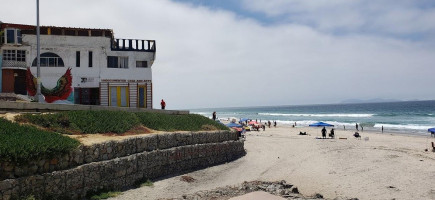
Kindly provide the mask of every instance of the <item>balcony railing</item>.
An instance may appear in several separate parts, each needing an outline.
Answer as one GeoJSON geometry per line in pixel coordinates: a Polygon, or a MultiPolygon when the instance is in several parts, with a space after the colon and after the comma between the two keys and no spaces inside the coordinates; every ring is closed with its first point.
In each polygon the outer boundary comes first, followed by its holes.
{"type": "Polygon", "coordinates": [[[155,52],[156,48],[156,44],[155,40],[149,40],[129,39],[114,39],[112,42],[111,50],[114,51],[134,51],[151,52],[155,52]]]}
{"type": "Polygon", "coordinates": [[[19,61],[7,60],[3,60],[2,67],[5,68],[9,68],[26,69],[27,67],[27,63],[24,61],[19,61]]]}

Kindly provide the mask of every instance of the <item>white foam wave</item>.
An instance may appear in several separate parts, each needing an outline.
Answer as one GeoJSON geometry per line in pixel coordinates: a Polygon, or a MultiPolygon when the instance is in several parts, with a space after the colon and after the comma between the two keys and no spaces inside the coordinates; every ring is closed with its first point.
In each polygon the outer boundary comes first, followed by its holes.
{"type": "Polygon", "coordinates": [[[374,116],[374,114],[345,114],[341,113],[325,114],[309,114],[301,113],[293,114],[275,113],[258,113],[258,115],[278,116],[284,116],[303,117],[348,117],[361,118],[366,117],[366,118],[374,116]]]}
{"type": "Polygon", "coordinates": [[[420,130],[426,130],[433,127],[429,126],[428,126],[413,124],[405,124],[407,125],[399,124],[400,125],[394,124],[375,124],[374,127],[377,128],[381,128],[382,126],[386,129],[396,129],[398,130],[403,129],[420,130]]]}

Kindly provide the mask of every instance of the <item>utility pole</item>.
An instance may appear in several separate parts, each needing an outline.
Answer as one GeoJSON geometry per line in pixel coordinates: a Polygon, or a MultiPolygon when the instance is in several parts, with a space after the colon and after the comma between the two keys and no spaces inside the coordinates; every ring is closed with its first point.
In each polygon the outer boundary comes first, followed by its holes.
{"type": "Polygon", "coordinates": [[[36,11],[37,17],[37,31],[36,29],[37,35],[37,91],[36,95],[37,97],[37,101],[40,103],[44,101],[44,100],[41,93],[41,85],[40,68],[40,33],[39,16],[39,0],[36,0],[37,6],[37,13],[36,11]]]}

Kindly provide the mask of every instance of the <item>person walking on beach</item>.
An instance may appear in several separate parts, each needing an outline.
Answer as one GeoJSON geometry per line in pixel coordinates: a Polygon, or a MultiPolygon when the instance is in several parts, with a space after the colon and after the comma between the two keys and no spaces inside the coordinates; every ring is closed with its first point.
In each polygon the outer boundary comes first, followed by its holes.
{"type": "Polygon", "coordinates": [[[268,120],[268,128],[270,128],[271,124],[270,120],[268,120]]]}
{"type": "Polygon", "coordinates": [[[161,103],[161,109],[164,110],[166,106],[166,104],[164,100],[162,98],[161,103]]]}
{"type": "Polygon", "coordinates": [[[276,120],[275,122],[274,120],[274,126],[276,129],[277,124],[276,120]]]}
{"type": "Polygon", "coordinates": [[[212,117],[213,121],[216,121],[216,112],[215,110],[212,114],[212,117]]]}
{"type": "Polygon", "coordinates": [[[326,133],[327,131],[325,127],[323,127],[322,131],[321,129],[322,134],[322,138],[326,139],[326,133]]]}
{"type": "Polygon", "coordinates": [[[360,125],[362,133],[363,131],[363,126],[361,125],[360,125]]]}
{"type": "Polygon", "coordinates": [[[356,130],[359,131],[359,128],[357,122],[356,125],[356,130]]]}
{"type": "Polygon", "coordinates": [[[381,128],[383,134],[384,129],[383,125],[381,128]]]}

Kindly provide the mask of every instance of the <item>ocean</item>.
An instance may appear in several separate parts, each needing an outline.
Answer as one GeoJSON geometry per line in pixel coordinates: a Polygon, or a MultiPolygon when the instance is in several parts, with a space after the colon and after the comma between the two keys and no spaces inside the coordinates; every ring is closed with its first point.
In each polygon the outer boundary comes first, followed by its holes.
{"type": "Polygon", "coordinates": [[[275,121],[280,125],[292,125],[296,122],[296,126],[308,126],[309,124],[321,121],[332,124],[337,128],[355,129],[356,123],[364,127],[364,131],[381,131],[382,125],[385,132],[389,132],[422,135],[428,135],[427,129],[435,127],[435,101],[404,101],[402,102],[374,103],[346,104],[305,105],[283,106],[251,107],[225,108],[214,108],[192,109],[191,113],[199,114],[211,118],[212,112],[216,110],[218,119],[228,119],[235,118],[239,120],[245,118],[264,122],[269,120],[275,121]]]}

